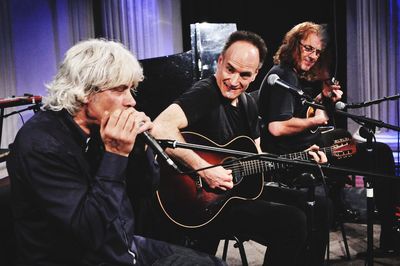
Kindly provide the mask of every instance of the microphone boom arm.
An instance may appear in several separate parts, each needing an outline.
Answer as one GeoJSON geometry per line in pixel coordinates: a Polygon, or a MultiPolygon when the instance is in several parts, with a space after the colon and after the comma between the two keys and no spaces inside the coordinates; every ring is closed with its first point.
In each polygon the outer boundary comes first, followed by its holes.
{"type": "MultiPolygon", "coordinates": [[[[356,115],[346,112],[336,109],[334,109],[334,113],[337,114],[350,118],[356,121],[358,121],[381,128],[386,128],[391,129],[396,131],[400,131],[400,127],[385,123],[379,120],[371,119],[373,118],[368,118],[364,116],[360,116],[356,115]]],[[[302,103],[308,106],[312,106],[312,107],[324,110],[326,110],[326,107],[322,105],[311,102],[304,99],[302,103]]]]}
{"type": "MultiPolygon", "coordinates": [[[[160,146],[164,148],[182,148],[198,150],[203,151],[210,151],[223,153],[231,155],[243,156],[243,158],[239,158],[235,160],[258,159],[264,161],[268,161],[277,163],[281,163],[291,165],[303,166],[311,168],[320,167],[324,169],[336,172],[343,173],[353,174],[373,177],[394,179],[398,178],[395,176],[382,174],[378,173],[361,171],[348,168],[336,167],[332,166],[328,164],[318,164],[314,162],[307,161],[282,158],[277,155],[268,153],[262,153],[260,154],[229,149],[196,144],[190,143],[185,143],[179,142],[175,140],[161,139],[156,139],[160,146]]],[[[224,166],[224,164],[218,164],[207,168],[218,166],[224,166]]],[[[193,172],[199,171],[204,169],[197,169],[193,172]]]]}
{"type": "Polygon", "coordinates": [[[395,100],[400,98],[400,94],[396,94],[396,95],[382,97],[382,98],[370,101],[363,102],[359,103],[353,103],[349,104],[347,108],[355,108],[366,107],[374,104],[378,104],[384,101],[395,100]]]}

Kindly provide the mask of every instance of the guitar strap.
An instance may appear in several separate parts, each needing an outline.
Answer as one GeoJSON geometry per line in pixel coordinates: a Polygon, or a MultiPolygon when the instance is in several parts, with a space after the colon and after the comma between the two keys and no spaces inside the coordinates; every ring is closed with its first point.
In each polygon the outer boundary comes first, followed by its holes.
{"type": "Polygon", "coordinates": [[[239,96],[245,111],[248,124],[251,133],[253,128],[258,128],[259,124],[259,119],[254,119],[254,117],[258,117],[258,107],[256,102],[254,98],[249,94],[245,92],[246,93],[243,93],[239,96]]]}

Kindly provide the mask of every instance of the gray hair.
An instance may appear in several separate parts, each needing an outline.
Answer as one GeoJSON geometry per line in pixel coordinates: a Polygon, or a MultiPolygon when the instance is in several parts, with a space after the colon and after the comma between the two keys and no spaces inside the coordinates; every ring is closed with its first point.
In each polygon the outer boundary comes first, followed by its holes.
{"type": "Polygon", "coordinates": [[[120,43],[101,39],[90,39],[76,44],[67,51],[64,59],[53,81],[46,85],[48,94],[44,99],[44,109],[58,111],[65,109],[73,116],[83,105],[89,95],[98,91],[123,86],[132,87],[136,88],[143,79],[143,71],[141,66],[135,56],[120,43]]]}

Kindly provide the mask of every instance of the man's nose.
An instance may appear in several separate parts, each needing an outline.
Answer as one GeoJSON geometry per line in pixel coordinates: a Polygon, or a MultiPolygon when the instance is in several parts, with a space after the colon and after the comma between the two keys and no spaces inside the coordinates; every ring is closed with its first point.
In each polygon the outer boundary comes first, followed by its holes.
{"type": "Polygon", "coordinates": [[[311,57],[316,61],[319,57],[319,55],[317,55],[317,51],[313,51],[309,56],[311,57]]]}
{"type": "Polygon", "coordinates": [[[136,100],[135,100],[131,91],[132,90],[126,90],[126,91],[124,102],[125,100],[124,104],[127,106],[134,107],[136,104],[136,100]]]}
{"type": "Polygon", "coordinates": [[[236,73],[232,74],[230,81],[231,81],[231,86],[233,87],[237,87],[239,84],[240,77],[239,73],[236,73]]]}

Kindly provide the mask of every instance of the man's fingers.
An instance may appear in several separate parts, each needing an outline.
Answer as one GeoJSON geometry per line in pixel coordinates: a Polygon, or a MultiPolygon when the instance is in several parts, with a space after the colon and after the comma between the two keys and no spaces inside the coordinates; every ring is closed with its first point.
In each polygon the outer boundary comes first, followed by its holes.
{"type": "Polygon", "coordinates": [[[319,146],[315,144],[314,144],[307,149],[309,151],[315,151],[319,150],[319,146]]]}
{"type": "Polygon", "coordinates": [[[316,162],[321,163],[325,163],[327,162],[327,158],[325,153],[321,151],[311,151],[310,149],[309,153],[313,158],[316,162]]]}
{"type": "Polygon", "coordinates": [[[144,115],[144,112],[143,115],[138,118],[138,133],[141,133],[145,131],[150,130],[153,126],[153,124],[148,116],[144,115]]]}
{"type": "Polygon", "coordinates": [[[124,127],[124,130],[129,132],[133,132],[135,128],[135,116],[131,113],[126,120],[124,127]]]}
{"type": "Polygon", "coordinates": [[[135,112],[133,108],[129,108],[122,111],[120,110],[116,110],[114,113],[116,117],[115,120],[116,118],[115,124],[114,124],[117,129],[122,130],[127,129],[125,128],[130,128],[131,126],[128,121],[129,119],[134,113],[135,112]]]}
{"type": "Polygon", "coordinates": [[[325,153],[321,151],[316,152],[318,153],[319,159],[320,157],[319,163],[326,163],[328,161],[327,157],[325,153]]]}
{"type": "Polygon", "coordinates": [[[110,115],[107,125],[113,127],[115,127],[116,126],[118,122],[122,111],[119,109],[115,110],[114,112],[110,113],[110,115]]]}
{"type": "Polygon", "coordinates": [[[233,188],[233,181],[232,170],[228,169],[230,170],[226,170],[227,175],[228,174],[222,181],[220,185],[220,188],[229,189],[233,188]]]}
{"type": "Polygon", "coordinates": [[[311,155],[316,162],[320,163],[327,162],[327,159],[326,154],[319,150],[319,146],[318,146],[314,144],[308,149],[307,150],[309,154],[310,155],[311,155]]]}
{"type": "Polygon", "coordinates": [[[100,127],[103,132],[104,129],[107,125],[110,118],[110,113],[107,111],[105,111],[103,116],[101,120],[101,124],[100,127]]]}
{"type": "Polygon", "coordinates": [[[314,152],[310,150],[309,152],[308,150],[308,154],[313,157],[313,160],[318,162],[319,160],[318,155],[314,152]]]}

